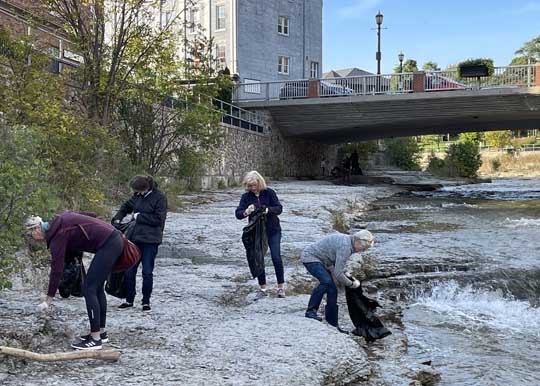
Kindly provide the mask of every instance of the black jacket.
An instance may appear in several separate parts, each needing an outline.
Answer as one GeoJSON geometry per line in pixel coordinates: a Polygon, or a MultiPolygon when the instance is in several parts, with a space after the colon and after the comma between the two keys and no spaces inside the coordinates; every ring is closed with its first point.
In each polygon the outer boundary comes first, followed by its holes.
{"type": "Polygon", "coordinates": [[[269,210],[266,216],[267,221],[266,225],[266,229],[268,236],[274,235],[276,233],[281,231],[280,223],[278,217],[282,212],[282,206],[274,190],[267,188],[261,191],[258,198],[252,191],[245,192],[242,196],[239,204],[235,212],[237,219],[245,219],[244,212],[249,205],[254,204],[256,208],[263,207],[267,207],[269,210]]]}
{"type": "Polygon", "coordinates": [[[134,195],[127,201],[123,204],[112,220],[113,224],[117,220],[121,221],[127,214],[134,213],[139,213],[136,218],[136,223],[130,240],[139,243],[154,243],[161,244],[167,212],[167,199],[164,193],[163,193],[154,186],[150,193],[145,196],[134,195]]]}

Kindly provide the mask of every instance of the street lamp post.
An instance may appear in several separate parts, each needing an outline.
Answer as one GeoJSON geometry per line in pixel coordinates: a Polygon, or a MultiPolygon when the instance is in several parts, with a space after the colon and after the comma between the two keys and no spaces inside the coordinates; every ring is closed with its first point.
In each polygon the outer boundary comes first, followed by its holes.
{"type": "Polygon", "coordinates": [[[383,20],[383,16],[380,11],[379,11],[377,15],[376,16],[377,32],[378,40],[378,49],[376,54],[377,66],[377,74],[380,75],[381,73],[380,69],[381,57],[381,27],[383,20]]]}
{"type": "Polygon", "coordinates": [[[398,55],[398,58],[400,63],[400,67],[399,84],[399,90],[402,91],[403,89],[403,74],[402,76],[403,70],[403,65],[404,55],[401,51],[398,55]]]}

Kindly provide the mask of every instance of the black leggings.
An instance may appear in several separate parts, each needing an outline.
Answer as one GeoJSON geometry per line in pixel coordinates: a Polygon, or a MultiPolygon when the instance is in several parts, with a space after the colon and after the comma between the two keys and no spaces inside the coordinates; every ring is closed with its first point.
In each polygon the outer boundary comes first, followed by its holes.
{"type": "Polygon", "coordinates": [[[104,288],[104,284],[115,263],[120,256],[123,250],[123,240],[120,233],[115,231],[96,252],[88,270],[84,285],[84,293],[90,324],[91,332],[99,332],[101,328],[105,328],[106,322],[107,303],[104,288]]]}

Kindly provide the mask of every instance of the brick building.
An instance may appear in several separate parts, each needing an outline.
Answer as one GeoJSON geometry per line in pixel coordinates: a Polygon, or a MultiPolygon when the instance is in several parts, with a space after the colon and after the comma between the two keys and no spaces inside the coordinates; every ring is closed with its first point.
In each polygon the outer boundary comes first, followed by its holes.
{"type": "Polygon", "coordinates": [[[50,55],[52,59],[51,68],[51,72],[59,72],[68,67],[77,67],[82,59],[75,51],[72,44],[65,33],[59,20],[45,8],[41,2],[29,0],[0,0],[0,26],[8,30],[15,36],[27,35],[31,36],[36,48],[50,55]]]}

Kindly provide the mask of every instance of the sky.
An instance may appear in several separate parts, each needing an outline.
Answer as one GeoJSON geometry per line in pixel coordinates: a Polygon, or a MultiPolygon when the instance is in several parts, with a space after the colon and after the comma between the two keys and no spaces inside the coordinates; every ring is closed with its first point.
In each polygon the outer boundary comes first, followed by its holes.
{"type": "Polygon", "coordinates": [[[375,73],[377,66],[375,56],[377,49],[377,35],[375,17],[379,9],[384,16],[381,34],[381,73],[391,73],[399,63],[398,55],[401,50],[404,54],[406,59],[415,59],[420,66],[427,61],[434,61],[443,69],[450,64],[454,64],[466,59],[484,57],[493,58],[495,66],[505,66],[515,57],[514,52],[522,46],[524,42],[540,35],[540,0],[452,0],[448,1],[426,0],[323,0],[323,71],[356,67],[375,73]]]}

